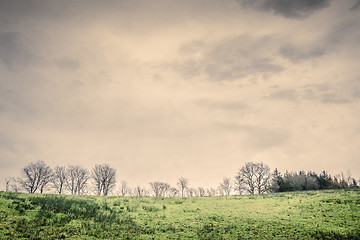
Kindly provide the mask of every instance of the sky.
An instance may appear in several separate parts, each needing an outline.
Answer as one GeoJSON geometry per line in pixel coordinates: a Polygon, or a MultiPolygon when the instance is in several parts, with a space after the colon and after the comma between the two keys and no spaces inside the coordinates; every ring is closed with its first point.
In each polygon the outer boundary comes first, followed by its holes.
{"type": "Polygon", "coordinates": [[[90,170],[95,164],[106,163],[116,168],[118,181],[126,180],[130,186],[147,186],[150,181],[165,181],[174,185],[179,177],[189,178],[189,186],[217,187],[224,177],[233,178],[244,162],[262,162],[281,172],[302,170],[319,172],[325,168],[330,174],[349,173],[354,177],[360,177],[360,0],[157,0],[81,0],[77,1],[13,0],[1,0],[0,6],[0,178],[20,176],[21,169],[29,163],[41,160],[51,166],[62,165],[80,165],[90,170]]]}

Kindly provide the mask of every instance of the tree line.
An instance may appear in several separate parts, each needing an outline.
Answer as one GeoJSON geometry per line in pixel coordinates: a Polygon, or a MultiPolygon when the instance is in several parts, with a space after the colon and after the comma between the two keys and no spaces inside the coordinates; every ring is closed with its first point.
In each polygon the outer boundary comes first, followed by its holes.
{"type": "Polygon", "coordinates": [[[22,176],[16,179],[14,178],[5,178],[5,191],[24,191],[30,193],[44,193],[45,190],[49,191],[50,190],[54,191],[59,194],[68,193],[74,195],[89,194],[89,183],[92,182],[91,191],[98,195],[108,195],[110,190],[115,186],[116,180],[116,170],[107,164],[101,164],[95,165],[91,172],[80,166],[71,165],[66,167],[62,166],[57,166],[53,169],[42,161],[37,161],[39,162],[27,164],[22,170],[22,176]]]}
{"type": "Polygon", "coordinates": [[[126,181],[122,181],[116,185],[116,169],[107,164],[97,164],[90,171],[80,166],[76,165],[50,167],[42,161],[27,164],[21,171],[21,177],[17,178],[5,178],[5,191],[9,192],[48,193],[83,195],[91,194],[107,196],[107,195],[134,196],[140,197],[144,196],[167,197],[194,197],[217,196],[239,195],[248,194],[261,194],[275,192],[281,192],[347,188],[359,188],[358,181],[348,175],[340,174],[333,176],[329,175],[325,170],[319,174],[311,171],[288,172],[287,170],[283,175],[276,168],[273,172],[265,163],[259,163],[247,162],[239,169],[236,175],[233,179],[224,177],[218,188],[190,187],[188,179],[182,177],[178,179],[176,186],[171,186],[169,183],[158,181],[148,183],[150,188],[138,186],[134,188],[129,187],[126,181]]]}

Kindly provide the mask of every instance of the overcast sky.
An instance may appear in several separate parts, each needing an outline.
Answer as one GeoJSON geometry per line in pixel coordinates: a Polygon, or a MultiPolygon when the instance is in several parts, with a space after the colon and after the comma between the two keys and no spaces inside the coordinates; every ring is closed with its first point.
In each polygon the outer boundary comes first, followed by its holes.
{"type": "Polygon", "coordinates": [[[149,181],[166,181],[174,185],[178,177],[189,178],[191,186],[216,187],[223,177],[234,177],[238,169],[247,161],[263,162],[282,171],[312,170],[319,172],[325,168],[332,174],[349,171],[354,178],[360,175],[360,1],[350,0],[127,0],[86,1],[2,0],[0,6],[0,178],[19,176],[22,167],[31,162],[42,160],[51,166],[60,165],[80,165],[90,169],[97,163],[107,163],[117,168],[118,180],[126,179],[131,186],[141,185],[147,187],[149,181]]]}

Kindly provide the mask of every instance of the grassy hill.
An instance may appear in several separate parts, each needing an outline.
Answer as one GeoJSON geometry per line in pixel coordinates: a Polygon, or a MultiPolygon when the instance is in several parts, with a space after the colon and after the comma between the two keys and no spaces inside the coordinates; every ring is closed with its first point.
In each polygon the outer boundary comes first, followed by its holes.
{"type": "Polygon", "coordinates": [[[154,198],[75,196],[66,196],[12,193],[0,192],[0,239],[57,239],[61,238],[82,239],[229,239],[360,239],[360,190],[329,190],[321,191],[270,194],[264,195],[192,198],[154,198]]]}

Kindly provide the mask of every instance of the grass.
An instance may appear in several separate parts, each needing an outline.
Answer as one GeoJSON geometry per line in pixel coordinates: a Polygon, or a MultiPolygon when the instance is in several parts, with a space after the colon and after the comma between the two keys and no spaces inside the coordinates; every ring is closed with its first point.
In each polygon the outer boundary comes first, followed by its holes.
{"type": "Polygon", "coordinates": [[[192,198],[157,198],[69,196],[11,193],[0,193],[0,239],[7,239],[123,239],[360,239],[360,190],[337,190],[285,193],[270,194],[264,195],[192,198]]]}

